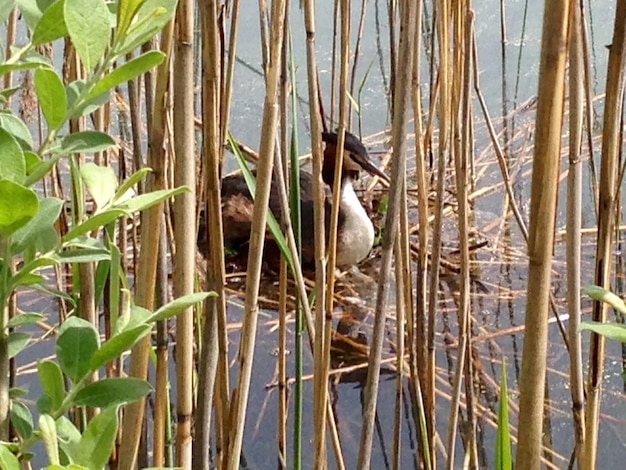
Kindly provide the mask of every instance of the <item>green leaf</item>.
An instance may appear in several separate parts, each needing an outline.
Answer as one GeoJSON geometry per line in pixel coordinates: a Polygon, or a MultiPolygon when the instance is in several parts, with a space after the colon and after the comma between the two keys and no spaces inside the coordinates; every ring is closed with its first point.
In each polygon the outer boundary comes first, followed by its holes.
{"type": "Polygon", "coordinates": [[[204,300],[210,296],[216,296],[217,294],[213,292],[203,292],[199,293],[195,293],[180,297],[158,309],[147,321],[150,322],[154,322],[166,319],[176,315],[180,313],[184,310],[204,300]]]}
{"type": "Polygon", "coordinates": [[[99,469],[106,468],[110,455],[112,451],[118,427],[118,407],[111,407],[104,410],[99,414],[92,418],[83,434],[78,447],[77,458],[75,463],[86,466],[91,469],[99,469]]]}
{"type": "Polygon", "coordinates": [[[86,95],[81,96],[85,89],[86,84],[84,80],[76,80],[67,85],[68,107],[70,111],[69,119],[74,119],[97,110],[101,106],[109,101],[109,93],[104,93],[94,98],[89,99],[85,99],[86,95]],[[77,103],[79,96],[82,100],[78,103],[77,103]]]}
{"type": "Polygon", "coordinates": [[[7,448],[5,443],[0,443],[0,467],[4,470],[22,470],[21,464],[12,452],[7,448]]]}
{"type": "Polygon", "coordinates": [[[67,109],[67,97],[64,85],[61,79],[53,69],[42,69],[36,70],[34,80],[35,88],[41,109],[50,130],[56,130],[63,124],[67,109]]]}
{"type": "Polygon", "coordinates": [[[54,420],[49,414],[42,414],[39,419],[39,428],[44,445],[45,445],[49,460],[52,465],[59,465],[59,455],[57,441],[56,425],[54,420]]]}
{"type": "Polygon", "coordinates": [[[608,323],[594,322],[588,321],[590,322],[582,322],[579,328],[582,331],[586,330],[591,331],[611,339],[624,343],[626,343],[626,325],[619,324],[613,323],[608,323]]]}
{"type": "Polygon", "coordinates": [[[46,8],[34,29],[32,40],[34,46],[50,42],[68,35],[68,31],[66,25],[64,15],[64,0],[58,0],[47,8],[46,8]]]}
{"type": "Polygon", "coordinates": [[[42,470],[91,470],[87,468],[86,467],[75,464],[70,464],[66,466],[64,465],[52,464],[54,465],[49,465],[43,468],[45,469],[42,470]]]}
{"type": "Polygon", "coordinates": [[[134,20],[128,29],[122,36],[122,31],[116,33],[114,49],[116,54],[122,56],[133,50],[151,38],[162,29],[172,17],[176,8],[177,0],[145,0],[134,16],[134,20]]]}
{"type": "Polygon", "coordinates": [[[7,20],[10,13],[14,6],[15,2],[15,0],[4,0],[0,1],[0,23],[2,23],[6,21],[7,20]]]}
{"type": "Polygon", "coordinates": [[[18,117],[10,113],[4,112],[0,112],[0,128],[5,130],[14,137],[23,150],[28,150],[32,149],[34,145],[30,131],[24,122],[18,117]]]}
{"type": "Polygon", "coordinates": [[[38,243],[40,236],[47,229],[51,228],[58,218],[63,204],[62,199],[51,197],[40,200],[39,209],[33,218],[25,225],[15,232],[12,238],[13,244],[12,249],[12,253],[17,254],[23,252],[26,248],[34,246],[41,249],[41,243],[38,243]]]}
{"type": "Polygon", "coordinates": [[[498,412],[498,427],[496,432],[495,455],[495,468],[499,470],[511,470],[513,467],[511,449],[511,441],[509,429],[508,394],[506,376],[506,362],[503,358],[501,370],[500,390],[498,412]]]}
{"type": "Polygon", "coordinates": [[[67,455],[70,461],[76,461],[79,453],[79,444],[82,436],[80,432],[74,424],[65,416],[61,416],[56,421],[59,446],[62,451],[67,455]]]}
{"type": "Polygon", "coordinates": [[[17,279],[14,278],[10,284],[14,287],[30,286],[41,283],[45,281],[46,277],[42,275],[33,273],[24,273],[17,279]]]}
{"type": "Polygon", "coordinates": [[[87,385],[77,393],[74,401],[78,405],[106,408],[133,402],[145,396],[153,390],[151,384],[143,380],[131,377],[123,378],[108,378],[97,381],[87,385]]]}
{"type": "Polygon", "coordinates": [[[103,248],[101,249],[78,249],[66,250],[54,255],[55,260],[62,263],[77,263],[98,262],[98,261],[110,259],[110,252],[103,248]]]}
{"type": "Polygon", "coordinates": [[[114,197],[118,183],[115,173],[111,167],[107,167],[99,166],[92,162],[88,162],[81,167],[80,171],[84,183],[95,202],[98,209],[103,207],[114,197]]]}
{"type": "Polygon", "coordinates": [[[33,420],[32,415],[28,407],[23,403],[19,401],[11,401],[11,422],[14,427],[22,439],[28,439],[32,435],[33,427],[33,420]]]}
{"type": "Polygon", "coordinates": [[[106,150],[112,146],[116,145],[112,137],[103,132],[95,131],[83,131],[71,134],[64,137],[61,142],[61,147],[60,151],[66,154],[77,153],[89,153],[100,152],[106,150]]]}
{"type": "Polygon", "coordinates": [[[35,153],[31,151],[25,151],[24,153],[26,165],[26,175],[31,175],[44,161],[35,153]]]}
{"type": "Polygon", "coordinates": [[[88,71],[93,70],[102,57],[109,43],[111,26],[109,12],[104,0],[65,0],[64,15],[69,35],[83,64],[88,71]]]}
{"type": "MultiPolygon", "coordinates": [[[[294,269],[292,256],[288,246],[287,241],[274,214],[270,211],[268,211],[266,224],[271,233],[273,238],[282,254],[286,260],[292,273],[294,269]]],[[[233,137],[229,132],[228,137],[228,143],[233,150],[247,186],[253,198],[255,197],[256,185],[256,178],[249,168],[238,145],[235,142],[233,137]]]]}
{"type": "Polygon", "coordinates": [[[184,468],[182,467],[146,467],[141,470],[184,470],[184,468]]]}
{"type": "Polygon", "coordinates": [[[108,224],[120,217],[125,215],[129,215],[127,211],[120,208],[116,208],[112,209],[109,209],[91,217],[82,223],[71,228],[62,239],[62,241],[66,242],[85,234],[95,229],[108,224]]]}
{"type": "Polygon", "coordinates": [[[45,321],[46,317],[38,313],[29,312],[25,312],[17,315],[9,320],[7,324],[7,328],[15,328],[20,326],[33,324],[41,321],[45,321]]]}
{"type": "Polygon", "coordinates": [[[44,160],[33,169],[29,171],[24,183],[25,186],[30,186],[41,179],[47,174],[63,155],[61,154],[57,154],[47,160],[44,160]]]}
{"type": "Polygon", "coordinates": [[[25,158],[22,150],[16,139],[6,129],[0,128],[0,179],[12,181],[18,183],[23,183],[26,173],[26,167],[25,158]]]}
{"type": "Polygon", "coordinates": [[[107,248],[102,241],[96,238],[91,237],[87,236],[78,237],[71,241],[69,241],[64,244],[64,248],[73,248],[96,249],[102,249],[106,250],[107,248]]]}
{"type": "Polygon", "coordinates": [[[49,257],[45,256],[39,256],[26,264],[15,274],[11,280],[10,287],[12,289],[16,287],[21,285],[25,285],[30,283],[29,279],[29,275],[35,270],[43,267],[51,265],[56,264],[55,260],[49,257]]]}
{"type": "Polygon", "coordinates": [[[152,313],[148,310],[142,307],[134,305],[129,309],[124,307],[115,327],[115,336],[121,332],[126,331],[147,323],[152,313]]]}
{"type": "Polygon", "coordinates": [[[61,369],[57,363],[49,360],[42,360],[37,363],[37,370],[43,391],[49,399],[50,405],[52,410],[58,410],[62,403],[66,393],[63,377],[61,369]]]}
{"type": "Polygon", "coordinates": [[[20,12],[26,21],[28,28],[32,31],[35,29],[37,24],[40,20],[44,12],[53,4],[55,0],[17,0],[16,3],[20,10],[20,12]]]}
{"type": "Polygon", "coordinates": [[[8,355],[9,359],[14,357],[20,352],[27,347],[32,335],[18,331],[11,331],[8,336],[8,355]]]}
{"type": "Polygon", "coordinates": [[[78,317],[69,317],[60,327],[56,345],[57,356],[59,364],[63,372],[75,383],[81,380],[90,370],[89,364],[94,353],[99,347],[98,333],[92,324],[78,317]]]}
{"type": "Polygon", "coordinates": [[[20,228],[27,224],[32,217],[37,213],[39,205],[39,199],[34,191],[12,181],[8,180],[0,180],[0,236],[9,236],[20,228]]]}
{"type": "Polygon", "coordinates": [[[22,88],[18,87],[9,87],[11,88],[0,89],[0,103],[4,104],[8,103],[8,100],[16,93],[22,88]]]}
{"type": "Polygon", "coordinates": [[[114,208],[118,208],[123,209],[129,213],[133,213],[137,211],[141,211],[148,208],[169,198],[190,190],[185,186],[173,189],[159,190],[139,195],[128,200],[123,203],[114,206],[114,208]]]}
{"type": "Polygon", "coordinates": [[[126,197],[127,193],[147,174],[152,171],[150,168],[145,167],[133,173],[129,178],[125,179],[119,187],[113,199],[116,202],[122,198],[126,197]]]}
{"type": "Polygon", "coordinates": [[[116,28],[116,37],[124,37],[126,32],[139,8],[144,1],[145,0],[127,0],[118,2],[116,28]]]}
{"type": "Polygon", "coordinates": [[[96,370],[118,357],[125,351],[129,349],[140,339],[146,335],[152,330],[151,325],[142,324],[117,334],[102,344],[102,346],[93,354],[90,364],[91,370],[96,370]]]}
{"type": "Polygon", "coordinates": [[[607,303],[617,310],[626,315],[626,305],[620,297],[613,293],[599,286],[591,285],[583,288],[583,292],[587,295],[596,300],[607,303]]]}
{"type": "Polygon", "coordinates": [[[103,77],[94,87],[90,92],[89,97],[91,99],[95,98],[119,85],[128,81],[146,72],[161,63],[166,55],[159,51],[149,51],[125,63],[103,77]]]}
{"type": "Polygon", "coordinates": [[[9,389],[9,398],[11,399],[15,399],[24,397],[28,394],[28,390],[23,388],[13,387],[9,389]]]}
{"type": "MultiPolygon", "coordinates": [[[[0,76],[10,72],[21,70],[35,69],[44,68],[48,68],[51,66],[46,62],[22,62],[24,63],[10,64],[0,64],[0,76]]],[[[3,95],[4,97],[4,90],[3,95]]]]}

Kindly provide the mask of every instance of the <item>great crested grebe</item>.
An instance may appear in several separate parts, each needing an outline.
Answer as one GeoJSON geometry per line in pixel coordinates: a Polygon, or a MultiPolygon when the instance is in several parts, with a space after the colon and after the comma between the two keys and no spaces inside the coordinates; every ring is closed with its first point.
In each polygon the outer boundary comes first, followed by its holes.
{"type": "MultiPolygon", "coordinates": [[[[387,176],[371,163],[366,148],[358,138],[347,131],[345,137],[338,226],[337,266],[347,266],[356,264],[365,258],[372,248],[375,234],[373,224],[359,200],[354,190],[353,184],[359,177],[360,171],[364,170],[387,181],[387,176]]],[[[224,242],[226,248],[240,253],[246,249],[250,236],[253,201],[243,176],[239,174],[228,176],[223,179],[221,192],[224,242]]],[[[313,190],[312,174],[300,171],[302,243],[302,265],[309,267],[314,267],[313,190]]],[[[325,145],[322,173],[323,181],[327,184],[325,213],[327,233],[330,225],[331,205],[332,197],[331,190],[334,178],[338,138],[337,133],[323,133],[322,137],[325,145]]],[[[279,221],[281,212],[278,189],[272,184],[268,206],[279,221]]]]}

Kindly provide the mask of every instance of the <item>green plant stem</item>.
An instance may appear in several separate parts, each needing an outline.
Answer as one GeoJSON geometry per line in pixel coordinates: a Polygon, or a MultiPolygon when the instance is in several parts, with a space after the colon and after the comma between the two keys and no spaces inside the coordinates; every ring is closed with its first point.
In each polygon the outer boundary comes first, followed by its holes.
{"type": "MultiPolygon", "coordinates": [[[[57,409],[49,414],[52,418],[55,421],[69,411],[74,405],[74,399],[79,391],[90,382],[91,374],[87,374],[77,383],[72,386],[60,405],[57,409]]],[[[23,442],[20,447],[20,452],[24,453],[27,450],[40,439],[39,433],[33,433],[30,437],[23,442]]]]}
{"type": "Polygon", "coordinates": [[[9,411],[10,407],[9,390],[9,369],[8,346],[8,332],[6,326],[9,319],[8,301],[10,297],[9,288],[11,273],[11,261],[10,238],[0,236],[0,253],[2,253],[2,260],[0,263],[0,440],[9,440],[9,411]]]}
{"type": "Polygon", "coordinates": [[[12,53],[12,54],[5,62],[4,60],[4,65],[8,65],[17,64],[28,51],[33,47],[32,42],[29,42],[24,46],[20,49],[12,53]]]}

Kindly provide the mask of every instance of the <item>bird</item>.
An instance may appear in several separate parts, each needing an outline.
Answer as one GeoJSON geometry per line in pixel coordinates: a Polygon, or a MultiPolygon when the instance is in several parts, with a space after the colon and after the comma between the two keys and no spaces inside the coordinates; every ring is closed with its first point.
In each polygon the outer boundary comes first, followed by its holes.
{"type": "MultiPolygon", "coordinates": [[[[355,265],[367,257],[372,248],[375,237],[374,226],[354,190],[354,183],[359,178],[361,170],[389,182],[388,177],[371,162],[367,150],[359,138],[345,131],[343,166],[341,175],[337,237],[336,266],[345,268],[355,265]]],[[[245,251],[249,243],[254,202],[244,178],[242,174],[233,174],[222,179],[221,196],[224,243],[227,252],[241,254],[245,251]]],[[[311,174],[301,169],[300,173],[302,245],[302,267],[315,268],[314,251],[313,178],[311,174]]],[[[325,145],[322,169],[322,178],[326,186],[325,215],[327,237],[330,225],[332,191],[337,154],[338,134],[334,132],[322,132],[322,139],[325,145]]],[[[272,184],[269,201],[269,207],[278,221],[281,216],[281,208],[278,190],[275,184],[272,184]]],[[[275,244],[269,242],[270,249],[276,249],[275,244]]]]}

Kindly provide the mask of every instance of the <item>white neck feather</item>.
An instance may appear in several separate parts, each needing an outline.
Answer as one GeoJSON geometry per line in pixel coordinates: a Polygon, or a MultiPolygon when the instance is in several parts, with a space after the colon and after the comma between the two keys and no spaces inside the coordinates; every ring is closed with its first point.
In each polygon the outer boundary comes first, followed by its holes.
{"type": "Polygon", "coordinates": [[[337,265],[342,266],[356,264],[368,255],[373,245],[374,239],[374,228],[372,223],[356,194],[350,179],[346,179],[343,184],[340,201],[340,209],[343,219],[343,225],[339,227],[337,253],[337,265]]]}

